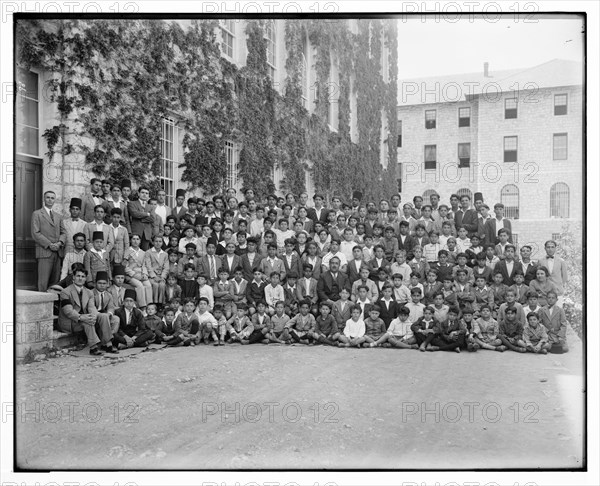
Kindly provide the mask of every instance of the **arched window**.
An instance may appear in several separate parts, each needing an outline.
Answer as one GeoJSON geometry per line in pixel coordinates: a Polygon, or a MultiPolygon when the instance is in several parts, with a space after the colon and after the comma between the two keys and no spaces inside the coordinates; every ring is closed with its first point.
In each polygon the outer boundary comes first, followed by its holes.
{"type": "Polygon", "coordinates": [[[275,21],[271,20],[267,22],[265,28],[265,37],[267,45],[267,57],[268,71],[271,78],[273,81],[275,78],[275,71],[277,67],[276,62],[276,34],[275,21]]]}
{"type": "Polygon", "coordinates": [[[504,186],[501,191],[501,202],[505,208],[504,217],[511,219],[519,219],[519,190],[517,186],[512,184],[504,186]]]}
{"type": "Polygon", "coordinates": [[[569,209],[570,202],[569,187],[564,183],[555,183],[550,190],[550,217],[559,218],[569,218],[569,209]]]}
{"type": "Polygon", "coordinates": [[[437,192],[437,191],[433,189],[429,189],[425,191],[424,191],[423,195],[422,195],[424,203],[425,204],[430,204],[430,198],[431,194],[436,194],[437,192]]]}
{"type": "Polygon", "coordinates": [[[467,188],[462,188],[457,191],[457,196],[458,194],[459,198],[465,195],[469,196],[471,199],[471,201],[473,196],[471,190],[467,188]]]}

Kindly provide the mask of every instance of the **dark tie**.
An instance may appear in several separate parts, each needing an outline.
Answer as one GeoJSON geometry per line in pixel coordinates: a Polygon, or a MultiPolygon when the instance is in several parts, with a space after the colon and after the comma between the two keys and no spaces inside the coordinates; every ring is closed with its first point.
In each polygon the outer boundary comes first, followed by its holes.
{"type": "Polygon", "coordinates": [[[83,310],[82,292],[83,291],[79,291],[78,294],[80,305],[80,310],[83,310]]]}
{"type": "Polygon", "coordinates": [[[52,211],[48,212],[50,213],[50,218],[53,224],[54,222],[54,216],[52,211]]]}
{"type": "Polygon", "coordinates": [[[103,293],[100,293],[100,309],[98,310],[102,311],[104,307],[103,293]]]}

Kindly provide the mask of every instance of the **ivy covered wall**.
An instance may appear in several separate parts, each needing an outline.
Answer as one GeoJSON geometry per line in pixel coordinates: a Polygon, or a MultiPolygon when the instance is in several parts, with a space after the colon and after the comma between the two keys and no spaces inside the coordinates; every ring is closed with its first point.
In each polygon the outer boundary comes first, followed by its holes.
{"type": "Polygon", "coordinates": [[[247,20],[245,34],[248,53],[245,67],[239,68],[220,55],[216,20],[194,20],[185,31],[178,23],[149,20],[67,20],[19,21],[17,27],[17,65],[44,70],[54,75],[44,90],[46,101],[56,106],[55,124],[42,132],[48,146],[47,162],[57,164],[82,163],[95,175],[118,180],[125,177],[157,187],[160,164],[161,117],[176,117],[185,134],[183,138],[184,158],[182,181],[208,194],[222,191],[226,173],[223,145],[227,139],[241,144],[239,175],[246,185],[263,195],[273,191],[272,169],[275,163],[283,170],[282,190],[305,190],[305,170],[312,170],[316,189],[327,194],[348,197],[352,190],[362,190],[365,196],[376,199],[396,192],[397,29],[395,20],[368,19],[359,21],[353,34],[347,19],[285,21],[286,79],[281,95],[274,87],[268,72],[264,33],[267,20],[247,20]],[[314,49],[315,90],[317,94],[312,115],[302,105],[302,48],[308,38],[314,49]],[[358,143],[351,143],[351,74],[356,98],[358,143]],[[332,92],[337,103],[337,131],[330,131],[326,119],[332,92]],[[381,38],[389,48],[387,84],[381,72],[381,38]],[[381,113],[387,113],[389,143],[382,144],[381,113]],[[330,70],[332,56],[339,67],[339,82],[331,83],[330,70]],[[381,169],[381,146],[387,147],[387,170],[381,169]]]}

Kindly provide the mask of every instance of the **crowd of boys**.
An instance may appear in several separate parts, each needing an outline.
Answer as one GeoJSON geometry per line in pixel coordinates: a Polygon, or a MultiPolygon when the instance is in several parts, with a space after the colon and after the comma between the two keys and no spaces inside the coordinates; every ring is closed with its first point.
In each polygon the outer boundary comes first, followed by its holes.
{"type": "Polygon", "coordinates": [[[428,205],[418,196],[403,205],[398,194],[387,200],[362,204],[362,194],[355,192],[348,204],[335,196],[327,207],[323,196],[315,193],[311,207],[306,193],[281,198],[271,194],[259,202],[250,188],[239,202],[234,189],[208,199],[188,197],[183,189],[176,192],[176,207],[167,207],[163,190],[154,198],[145,186],[132,193],[130,180],[118,184],[92,179],[91,194],[70,200],[69,218],[52,211],[55,197],[51,191],[44,194],[45,206],[33,214],[32,232],[38,246],[38,288],[60,291],[59,329],[86,333],[91,355],[159,342],[174,346],[236,343],[322,344],[343,347],[392,347],[433,351],[489,350],[546,353],[567,353],[566,332],[567,322],[561,303],[567,276],[565,262],[558,257],[554,240],[545,243],[546,256],[538,261],[531,260],[532,246],[524,245],[519,250],[513,245],[511,222],[505,218],[503,204],[494,204],[494,217],[478,192],[473,206],[469,195],[451,195],[449,205],[441,204],[439,194],[432,194],[428,205]]]}

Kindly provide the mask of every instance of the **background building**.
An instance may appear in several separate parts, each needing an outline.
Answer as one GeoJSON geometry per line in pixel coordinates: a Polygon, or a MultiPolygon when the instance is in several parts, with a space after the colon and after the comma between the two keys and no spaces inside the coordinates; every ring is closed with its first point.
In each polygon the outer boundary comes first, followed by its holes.
{"type": "Polygon", "coordinates": [[[516,243],[538,245],[560,233],[565,222],[582,220],[583,131],[582,64],[570,61],[554,60],[528,69],[492,72],[486,62],[483,72],[399,81],[398,110],[398,162],[401,175],[400,190],[404,200],[420,194],[428,199],[430,191],[437,191],[446,203],[452,193],[467,194],[482,193],[487,204],[491,207],[498,201],[506,206],[506,217],[512,219],[516,243]]]}
{"type": "Polygon", "coordinates": [[[142,183],[166,189],[168,205],[172,205],[177,188],[187,188],[190,195],[212,195],[232,186],[239,190],[246,184],[260,194],[321,190],[328,198],[336,194],[348,199],[353,189],[362,190],[366,197],[389,196],[396,186],[396,144],[387,141],[396,139],[397,49],[397,25],[395,19],[275,20],[268,19],[184,20],[19,20],[16,25],[17,89],[15,139],[16,190],[16,277],[18,287],[33,286],[36,261],[30,230],[31,213],[42,205],[42,192],[53,189],[57,195],[56,209],[67,215],[69,200],[87,193],[91,177],[120,181],[123,177],[133,179],[134,187],[142,183]]]}

